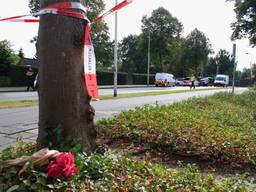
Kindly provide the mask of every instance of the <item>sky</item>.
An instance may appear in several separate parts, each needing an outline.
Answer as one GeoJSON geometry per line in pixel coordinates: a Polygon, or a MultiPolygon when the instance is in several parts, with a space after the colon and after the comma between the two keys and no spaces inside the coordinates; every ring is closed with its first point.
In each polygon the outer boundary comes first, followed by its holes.
{"type": "MultiPolygon", "coordinates": [[[[209,40],[216,55],[220,49],[226,49],[231,55],[233,45],[235,42],[237,49],[236,59],[238,63],[237,67],[238,71],[244,68],[250,68],[250,63],[256,63],[256,48],[249,47],[249,41],[246,39],[231,41],[230,38],[232,31],[230,24],[235,21],[235,14],[233,10],[233,3],[227,2],[224,0],[134,0],[131,4],[118,12],[118,42],[130,34],[141,34],[141,20],[143,16],[151,17],[152,11],[160,7],[164,7],[166,9],[183,24],[184,29],[182,33],[182,37],[186,37],[192,30],[196,28],[205,34],[205,35],[209,40]]],[[[33,37],[37,35],[38,29],[38,24],[0,22],[0,40],[8,40],[11,42],[13,50],[17,51],[22,48],[26,57],[32,58],[35,53],[35,45],[29,42],[33,37]]],[[[29,13],[28,2],[30,0],[8,0],[8,4],[1,4],[0,9],[0,18],[19,15],[27,14],[29,13]]],[[[109,27],[110,36],[113,41],[114,38],[114,30],[115,18],[113,14],[106,17],[105,20],[109,27]]],[[[115,4],[115,0],[105,0],[106,10],[112,8],[115,4]]],[[[122,0],[118,0],[120,3],[122,0]]]]}

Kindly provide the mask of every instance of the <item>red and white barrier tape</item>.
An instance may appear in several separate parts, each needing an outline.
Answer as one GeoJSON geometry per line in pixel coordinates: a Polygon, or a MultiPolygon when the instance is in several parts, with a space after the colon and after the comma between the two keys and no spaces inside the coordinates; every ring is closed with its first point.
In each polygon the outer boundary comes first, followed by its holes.
{"type": "Polygon", "coordinates": [[[91,40],[90,33],[90,24],[86,25],[85,33],[84,50],[84,76],[85,82],[89,95],[93,98],[98,99],[97,78],[96,80],[96,62],[94,48],[91,40]]]}
{"type": "MultiPolygon", "coordinates": [[[[71,17],[88,21],[85,27],[85,33],[84,31],[85,36],[84,41],[84,75],[85,85],[89,96],[93,99],[99,100],[98,88],[96,76],[96,62],[94,50],[90,35],[90,23],[85,14],[86,13],[86,9],[81,3],[77,2],[61,2],[50,5],[36,13],[11,17],[0,19],[0,21],[13,22],[18,22],[31,23],[40,22],[40,19],[21,19],[25,17],[31,16],[35,17],[47,14],[56,14],[71,17]]],[[[120,3],[102,15],[97,18],[96,21],[101,21],[105,17],[111,13],[119,10],[132,2],[132,0],[125,0],[120,3]]]]}
{"type": "Polygon", "coordinates": [[[133,0],[124,0],[124,1],[120,3],[111,9],[101,15],[102,16],[97,17],[96,21],[101,21],[107,16],[112,13],[121,9],[129,4],[133,2],[133,0]]]}

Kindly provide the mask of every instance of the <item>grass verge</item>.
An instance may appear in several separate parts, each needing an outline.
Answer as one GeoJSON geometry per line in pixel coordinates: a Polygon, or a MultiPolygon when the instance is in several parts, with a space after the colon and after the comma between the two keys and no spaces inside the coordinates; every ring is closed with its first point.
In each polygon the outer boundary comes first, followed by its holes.
{"type": "Polygon", "coordinates": [[[6,100],[4,101],[0,101],[0,109],[11,108],[26,107],[28,107],[38,105],[38,100],[6,100]]]}
{"type": "MultiPolygon", "coordinates": [[[[122,94],[118,94],[118,96],[117,97],[113,97],[113,95],[104,95],[100,97],[102,101],[103,100],[112,99],[129,98],[132,97],[149,96],[156,95],[168,94],[183,93],[187,92],[204,91],[222,89],[224,88],[204,88],[204,89],[186,90],[182,90],[166,91],[148,92],[136,93],[122,94]]],[[[25,107],[33,106],[38,105],[38,100],[3,100],[5,101],[0,101],[0,109],[10,108],[25,107]]]]}

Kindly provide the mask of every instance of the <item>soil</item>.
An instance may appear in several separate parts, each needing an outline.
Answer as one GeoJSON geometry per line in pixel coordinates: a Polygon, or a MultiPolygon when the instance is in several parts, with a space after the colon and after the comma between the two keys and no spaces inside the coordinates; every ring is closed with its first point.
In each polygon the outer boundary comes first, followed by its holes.
{"type": "Polygon", "coordinates": [[[104,138],[100,138],[97,142],[102,149],[110,149],[114,151],[121,156],[126,154],[137,160],[144,160],[155,163],[159,163],[167,167],[174,169],[181,166],[181,165],[194,164],[196,165],[201,173],[206,173],[213,172],[219,176],[233,176],[242,174],[247,173],[250,175],[254,175],[256,170],[255,166],[251,164],[239,164],[235,162],[227,162],[220,160],[202,159],[202,157],[196,154],[182,153],[176,153],[168,151],[169,152],[162,151],[157,148],[153,149],[146,144],[131,141],[126,139],[110,140],[104,138]]]}

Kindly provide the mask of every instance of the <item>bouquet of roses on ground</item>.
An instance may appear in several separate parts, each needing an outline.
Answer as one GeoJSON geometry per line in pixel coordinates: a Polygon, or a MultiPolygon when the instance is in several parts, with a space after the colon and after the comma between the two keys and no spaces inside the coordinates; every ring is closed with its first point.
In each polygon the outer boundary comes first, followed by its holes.
{"type": "Polygon", "coordinates": [[[77,169],[74,162],[74,156],[69,152],[63,152],[54,159],[49,162],[47,169],[47,176],[51,178],[55,178],[64,179],[68,178],[75,174],[77,171],[77,169]]]}

